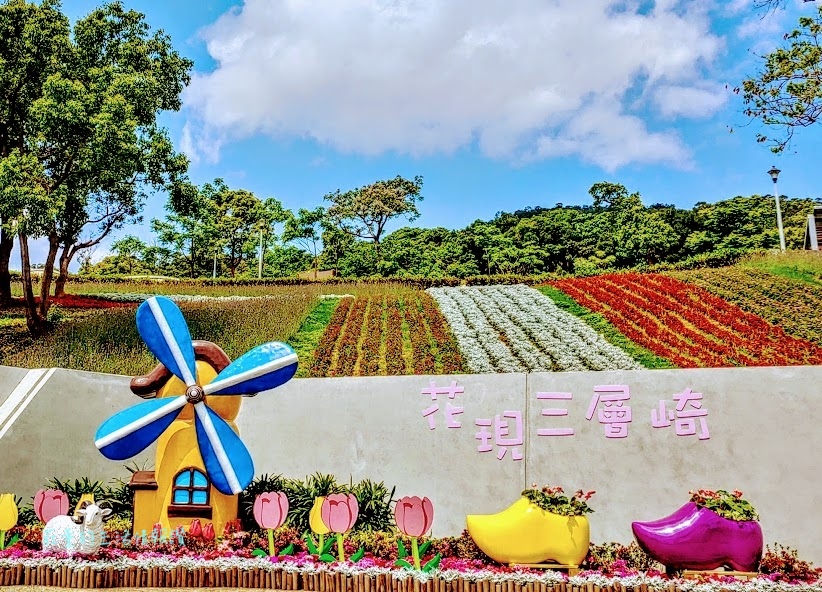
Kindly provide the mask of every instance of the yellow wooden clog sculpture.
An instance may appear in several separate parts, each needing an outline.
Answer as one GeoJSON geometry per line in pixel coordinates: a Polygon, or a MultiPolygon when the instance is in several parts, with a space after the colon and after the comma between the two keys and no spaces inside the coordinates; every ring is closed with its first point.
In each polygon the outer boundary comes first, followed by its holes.
{"type": "Polygon", "coordinates": [[[590,530],[587,518],[583,516],[563,516],[545,511],[525,497],[521,497],[518,501],[499,513],[487,515],[467,515],[467,528],[470,535],[479,548],[491,558],[503,564],[536,564],[551,560],[564,565],[579,565],[586,557],[590,540],[590,530]]]}

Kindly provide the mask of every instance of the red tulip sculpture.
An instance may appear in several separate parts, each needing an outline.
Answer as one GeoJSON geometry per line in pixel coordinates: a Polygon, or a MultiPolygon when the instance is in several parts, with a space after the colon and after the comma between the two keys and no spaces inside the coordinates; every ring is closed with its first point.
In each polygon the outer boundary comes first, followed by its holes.
{"type": "MultiPolygon", "coordinates": [[[[418,546],[418,538],[423,536],[431,529],[434,513],[432,503],[428,497],[421,498],[414,496],[407,496],[398,500],[395,507],[395,520],[399,531],[411,538],[413,567],[418,570],[429,571],[438,566],[440,559],[439,554],[422,568],[420,558],[430,546],[430,542],[426,542],[422,547],[418,546]]],[[[407,554],[402,542],[398,540],[399,556],[398,565],[410,568],[412,566],[404,558],[407,554]]]]}
{"type": "MultiPolygon", "coordinates": [[[[343,541],[343,535],[352,528],[357,519],[359,510],[358,501],[354,494],[335,493],[327,496],[322,502],[321,519],[329,531],[336,534],[339,562],[345,561],[345,557],[343,541]]],[[[362,549],[352,556],[352,561],[357,561],[362,555],[362,549]]]]}
{"type": "MultiPolygon", "coordinates": [[[[268,537],[268,555],[272,556],[276,555],[273,533],[275,529],[279,528],[285,523],[289,509],[289,502],[285,492],[266,492],[258,495],[253,506],[253,515],[258,525],[263,529],[267,529],[268,537]]],[[[293,551],[293,545],[290,545],[279,554],[286,555],[293,551]]],[[[253,552],[254,556],[265,555],[264,551],[258,549],[253,552]]]]}
{"type": "Polygon", "coordinates": [[[46,524],[54,517],[68,514],[69,506],[69,500],[67,494],[59,490],[53,489],[44,490],[40,488],[34,496],[34,511],[38,518],[46,524]]]}

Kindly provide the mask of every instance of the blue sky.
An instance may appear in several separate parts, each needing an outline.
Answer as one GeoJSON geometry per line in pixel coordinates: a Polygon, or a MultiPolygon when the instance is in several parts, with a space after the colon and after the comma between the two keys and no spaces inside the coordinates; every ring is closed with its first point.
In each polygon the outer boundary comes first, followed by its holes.
{"type": "MultiPolygon", "coordinates": [[[[621,0],[504,1],[498,0],[319,0],[310,3],[279,0],[124,0],[125,5],[144,13],[151,26],[169,32],[178,50],[195,62],[195,78],[185,94],[183,111],[162,116],[178,148],[191,156],[190,178],[199,184],[222,176],[230,186],[252,190],[262,198],[274,196],[290,209],[323,205],[323,195],[398,175],[425,177],[419,226],[458,228],[503,211],[538,205],[591,203],[586,190],[596,181],[611,180],[641,193],[645,203],[672,203],[682,207],[773,190],[767,171],[774,163],[783,171],[778,189],[785,195],[820,198],[817,157],[822,147],[822,125],[798,132],[790,151],[779,157],[755,142],[756,123],[728,133],[728,126],[746,123],[741,99],[729,90],[758,67],[755,55],[776,47],[802,14],[814,14],[816,5],[790,0],[785,10],[766,15],[753,9],[753,0],[621,0]]],[[[64,0],[63,8],[72,20],[87,14],[98,3],[90,0],[64,0]]],[[[146,205],[145,219],[162,216],[165,197],[159,194],[146,205]]],[[[150,239],[147,224],[120,231],[150,239]]],[[[34,246],[34,262],[45,258],[41,244],[34,246]]],[[[107,254],[107,245],[100,245],[95,258],[107,254]]]]}

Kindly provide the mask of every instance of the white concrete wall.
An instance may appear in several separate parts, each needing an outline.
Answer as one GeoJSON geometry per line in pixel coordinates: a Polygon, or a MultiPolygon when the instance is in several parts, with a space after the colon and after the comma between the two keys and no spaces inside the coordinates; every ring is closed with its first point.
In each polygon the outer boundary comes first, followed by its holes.
{"type": "MultiPolygon", "coordinates": [[[[687,501],[689,488],[741,489],[760,512],[766,541],[786,543],[817,564],[822,563],[822,542],[814,527],[822,521],[822,429],[822,367],[800,367],[564,373],[314,379],[295,379],[279,389],[246,400],[237,423],[255,461],[256,473],[277,473],[300,478],[317,471],[335,474],[341,480],[368,478],[397,486],[397,495],[428,495],[435,506],[434,534],[459,534],[467,513],[489,513],[504,509],[532,482],[598,491],[590,503],[596,512],[590,516],[593,541],[631,541],[630,521],[661,518],[687,501]],[[687,388],[702,393],[710,439],[675,435],[674,428],[651,428],[651,411],[664,399],[672,410],[674,394],[687,388]],[[596,413],[590,422],[585,416],[596,386],[628,385],[632,418],[625,438],[607,438],[596,413]],[[519,411],[523,424],[522,460],[513,460],[512,445],[500,461],[495,451],[479,453],[476,420],[519,411]],[[451,399],[440,393],[433,431],[422,412],[434,402],[422,391],[433,380],[441,388],[454,381],[465,390],[451,399]],[[574,436],[537,436],[537,429],[572,427],[574,436]],[[571,400],[537,400],[538,392],[571,392],[571,400]],[[446,404],[464,408],[452,418],[462,426],[445,427],[446,404]],[[545,417],[540,412],[547,407],[568,409],[568,416],[545,417]]],[[[129,392],[127,377],[59,370],[36,375],[14,368],[0,367],[0,492],[11,491],[28,499],[48,478],[127,476],[122,464],[104,459],[92,444],[98,425],[111,414],[141,400],[129,392]],[[14,411],[9,415],[11,393],[16,391],[14,411]]],[[[136,462],[153,462],[153,449],[148,449],[136,462]]],[[[515,421],[509,421],[510,437],[515,437],[515,421]]]]}

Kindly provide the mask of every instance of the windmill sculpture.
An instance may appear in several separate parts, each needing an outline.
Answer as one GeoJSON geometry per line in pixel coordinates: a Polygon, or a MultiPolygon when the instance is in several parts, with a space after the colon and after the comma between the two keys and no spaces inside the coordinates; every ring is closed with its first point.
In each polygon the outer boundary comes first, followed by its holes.
{"type": "MultiPolygon", "coordinates": [[[[189,329],[179,308],[167,297],[153,297],[140,304],[136,314],[138,332],[149,349],[165,368],[185,384],[185,393],[178,396],[151,399],[113,415],[99,427],[95,436],[95,444],[104,456],[113,460],[123,460],[138,454],[163,435],[188,405],[193,407],[193,428],[196,432],[196,443],[207,478],[215,489],[226,496],[236,496],[252,481],[254,474],[253,462],[247,449],[231,425],[209,406],[208,398],[239,395],[248,396],[282,385],[293,377],[297,369],[297,355],[289,345],[278,342],[270,342],[254,348],[231,363],[205,384],[198,383],[198,365],[189,329]]],[[[207,500],[207,493],[196,494],[197,480],[206,478],[194,467],[188,469],[188,498],[184,503],[177,499],[180,480],[181,471],[169,482],[168,503],[203,504],[195,497],[202,494],[207,500]]],[[[158,464],[162,463],[162,453],[158,445],[158,464]]]]}

